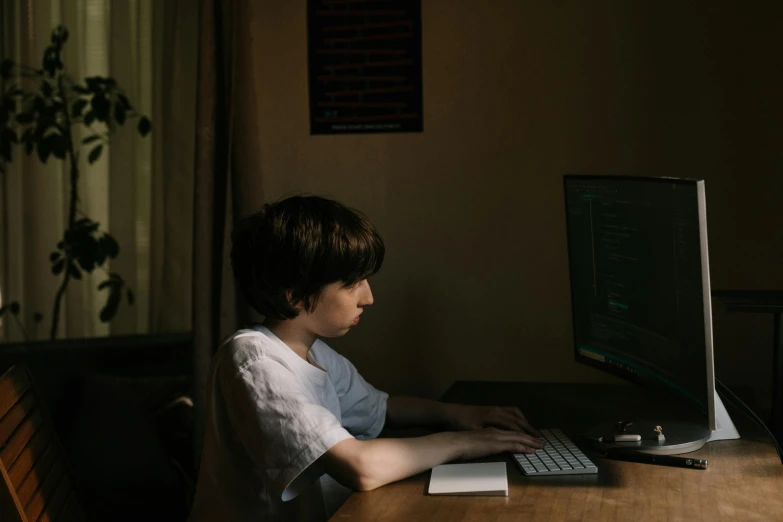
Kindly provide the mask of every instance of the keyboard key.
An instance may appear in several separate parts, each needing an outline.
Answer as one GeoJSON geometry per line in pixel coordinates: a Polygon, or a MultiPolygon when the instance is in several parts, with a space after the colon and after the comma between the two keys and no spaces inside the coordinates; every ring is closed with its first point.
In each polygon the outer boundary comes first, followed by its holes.
{"type": "Polygon", "coordinates": [[[547,447],[539,449],[533,454],[513,454],[522,473],[526,475],[597,474],[597,468],[593,462],[559,429],[544,429],[540,431],[547,442],[547,447]]]}

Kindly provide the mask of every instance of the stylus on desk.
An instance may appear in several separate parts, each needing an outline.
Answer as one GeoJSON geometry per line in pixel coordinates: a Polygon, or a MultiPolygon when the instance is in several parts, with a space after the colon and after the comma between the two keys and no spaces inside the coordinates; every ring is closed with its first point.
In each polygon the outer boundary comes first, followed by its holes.
{"type": "Polygon", "coordinates": [[[687,468],[696,469],[705,469],[709,466],[707,460],[667,455],[658,455],[622,448],[608,448],[603,453],[609,458],[634,462],[647,463],[687,468]]]}

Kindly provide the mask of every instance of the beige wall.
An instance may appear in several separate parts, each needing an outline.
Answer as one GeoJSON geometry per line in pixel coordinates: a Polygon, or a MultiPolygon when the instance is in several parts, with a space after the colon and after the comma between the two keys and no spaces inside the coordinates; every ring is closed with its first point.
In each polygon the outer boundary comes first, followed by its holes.
{"type": "MultiPolygon", "coordinates": [[[[256,95],[245,115],[258,123],[257,168],[265,200],[298,191],[326,194],[365,211],[377,225],[388,247],[383,270],[371,280],[376,301],[355,331],[333,343],[376,385],[391,392],[437,397],[456,379],[578,381],[615,381],[573,361],[562,185],[563,173],[623,173],[706,178],[713,288],[783,288],[783,236],[781,231],[783,84],[783,31],[780,1],[746,7],[736,1],[700,2],[710,8],[648,2],[494,0],[489,2],[423,1],[424,133],[326,136],[309,136],[305,2],[250,1],[248,47],[252,68],[244,87],[256,95]]],[[[767,395],[772,318],[730,315],[716,308],[715,322],[718,377],[733,383],[753,383],[767,395]]]]}

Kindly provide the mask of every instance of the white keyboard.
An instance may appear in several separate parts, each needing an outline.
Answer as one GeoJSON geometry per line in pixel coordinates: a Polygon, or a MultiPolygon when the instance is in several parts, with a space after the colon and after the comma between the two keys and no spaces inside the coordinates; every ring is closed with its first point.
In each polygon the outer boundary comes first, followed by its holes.
{"type": "Polygon", "coordinates": [[[523,474],[531,476],[566,475],[571,474],[592,474],[597,473],[597,466],[589,459],[575,446],[571,440],[558,429],[543,429],[539,430],[548,444],[542,449],[538,449],[534,454],[516,453],[512,454],[523,474]]]}

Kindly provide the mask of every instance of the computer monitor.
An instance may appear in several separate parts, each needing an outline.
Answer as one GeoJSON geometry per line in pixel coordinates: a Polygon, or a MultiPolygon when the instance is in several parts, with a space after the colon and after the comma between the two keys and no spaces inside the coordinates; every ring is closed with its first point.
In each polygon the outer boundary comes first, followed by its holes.
{"type": "MultiPolygon", "coordinates": [[[[711,440],[740,438],[715,389],[711,304],[704,180],[610,176],[566,175],[564,181],[568,249],[576,361],[657,390],[664,389],[697,409],[694,422],[664,422],[647,419],[637,420],[628,432],[641,435],[642,441],[622,443],[635,449],[660,454],[683,453],[696,450],[711,440]],[[653,435],[654,424],[663,425],[664,441],[653,435]]],[[[617,433],[616,426],[607,424],[590,430],[593,439],[600,435],[609,440],[617,433]]],[[[631,421],[639,412],[628,412],[631,421]]]]}

